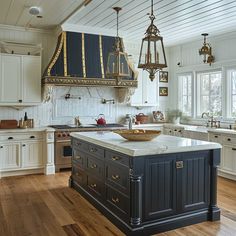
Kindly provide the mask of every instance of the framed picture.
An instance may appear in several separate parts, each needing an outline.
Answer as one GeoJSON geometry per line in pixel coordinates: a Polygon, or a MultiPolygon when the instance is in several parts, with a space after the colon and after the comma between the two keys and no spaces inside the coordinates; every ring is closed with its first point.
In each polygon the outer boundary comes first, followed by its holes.
{"type": "Polygon", "coordinates": [[[159,96],[168,96],[168,87],[159,87],[159,96]]]}
{"type": "Polygon", "coordinates": [[[160,71],[159,74],[159,82],[169,83],[168,82],[168,72],[166,71],[160,71]]]}

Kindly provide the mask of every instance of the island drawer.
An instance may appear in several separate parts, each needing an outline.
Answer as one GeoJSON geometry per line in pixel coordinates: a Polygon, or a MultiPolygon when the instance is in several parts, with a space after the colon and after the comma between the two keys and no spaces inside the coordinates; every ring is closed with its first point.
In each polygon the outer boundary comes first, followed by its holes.
{"type": "Polygon", "coordinates": [[[89,144],[88,151],[90,154],[96,156],[96,157],[104,159],[104,155],[105,151],[103,148],[97,147],[99,146],[89,144]]]}
{"type": "Polygon", "coordinates": [[[96,178],[93,177],[89,175],[87,177],[87,186],[90,193],[92,194],[96,197],[101,197],[101,198],[105,195],[104,193],[105,187],[104,183],[103,183],[96,178]]]}
{"type": "Polygon", "coordinates": [[[103,178],[104,176],[104,162],[97,158],[90,156],[88,156],[87,161],[87,166],[88,172],[100,178],[103,178]]]}
{"type": "Polygon", "coordinates": [[[86,174],[80,169],[76,167],[74,166],[76,165],[72,165],[72,176],[73,180],[77,182],[77,183],[81,185],[85,185],[86,183],[86,174]]]}
{"type": "Polygon", "coordinates": [[[129,166],[129,157],[125,156],[122,155],[116,152],[108,151],[106,151],[105,155],[105,159],[108,161],[110,161],[114,163],[118,163],[126,166],[129,166]]]}
{"type": "Polygon", "coordinates": [[[128,217],[130,210],[129,198],[124,195],[118,191],[110,187],[106,186],[106,200],[109,208],[110,208],[118,215],[124,219],[124,218],[128,217]]]}
{"type": "Polygon", "coordinates": [[[88,150],[89,144],[76,139],[73,139],[72,143],[73,141],[73,147],[76,149],[78,149],[82,151],[87,152],[88,150]]]}
{"type": "Polygon", "coordinates": [[[74,149],[72,159],[73,165],[75,165],[83,169],[86,167],[86,154],[76,149],[74,149]]]}
{"type": "Polygon", "coordinates": [[[116,165],[112,164],[114,165],[106,165],[106,182],[119,190],[124,193],[128,195],[129,193],[129,168],[120,165],[116,165]]]}

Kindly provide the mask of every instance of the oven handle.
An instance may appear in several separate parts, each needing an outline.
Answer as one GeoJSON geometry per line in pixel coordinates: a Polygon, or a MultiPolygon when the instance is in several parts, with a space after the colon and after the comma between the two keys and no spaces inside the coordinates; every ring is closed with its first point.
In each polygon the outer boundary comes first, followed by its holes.
{"type": "Polygon", "coordinates": [[[56,140],[55,143],[66,143],[71,144],[71,141],[69,140],[56,140]]]}

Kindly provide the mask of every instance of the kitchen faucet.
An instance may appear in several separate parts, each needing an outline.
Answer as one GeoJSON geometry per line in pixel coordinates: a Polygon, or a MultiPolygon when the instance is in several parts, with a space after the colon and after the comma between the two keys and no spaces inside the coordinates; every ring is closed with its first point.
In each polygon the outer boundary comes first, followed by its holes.
{"type": "Polygon", "coordinates": [[[204,115],[211,120],[208,120],[207,125],[208,128],[209,124],[208,122],[210,122],[211,126],[211,128],[215,127],[216,128],[220,128],[220,121],[216,121],[213,116],[214,115],[210,116],[209,113],[205,112],[203,112],[201,116],[201,118],[204,118],[204,115]]]}

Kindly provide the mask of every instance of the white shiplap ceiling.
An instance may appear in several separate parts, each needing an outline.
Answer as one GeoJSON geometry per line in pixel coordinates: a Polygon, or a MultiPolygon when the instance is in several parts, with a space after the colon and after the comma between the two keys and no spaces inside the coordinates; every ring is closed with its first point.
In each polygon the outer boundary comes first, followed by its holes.
{"type": "MultiPolygon", "coordinates": [[[[18,26],[50,29],[62,23],[66,18],[66,23],[82,29],[88,28],[94,30],[94,33],[108,32],[115,35],[116,23],[116,15],[112,7],[118,6],[123,8],[119,15],[119,25],[120,35],[124,37],[128,40],[140,41],[143,36],[146,29],[150,22],[147,15],[150,11],[150,4],[151,0],[93,0],[84,7],[81,7],[85,0],[0,0],[0,24],[13,25],[18,26]],[[43,18],[39,19],[33,16],[29,15],[28,10],[30,6],[37,6],[41,8],[43,18]],[[77,8],[78,11],[68,18],[77,8]]],[[[198,38],[201,39],[201,33],[206,32],[212,36],[226,32],[236,31],[236,0],[154,0],[154,11],[156,18],[155,23],[160,30],[164,39],[165,45],[171,45],[178,44],[184,41],[198,38]]]]}

